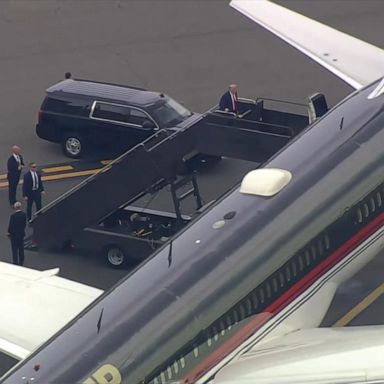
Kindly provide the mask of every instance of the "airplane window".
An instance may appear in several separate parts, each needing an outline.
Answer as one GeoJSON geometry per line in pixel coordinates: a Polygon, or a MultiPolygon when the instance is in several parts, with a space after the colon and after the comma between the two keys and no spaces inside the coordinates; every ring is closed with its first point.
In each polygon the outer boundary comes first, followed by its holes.
{"type": "Polygon", "coordinates": [[[288,265],[285,269],[285,274],[287,282],[289,282],[291,279],[291,272],[289,267],[288,265]]]}
{"type": "Polygon", "coordinates": [[[264,291],[262,287],[259,288],[260,302],[263,303],[264,303],[265,299],[265,296],[264,291]]]}
{"type": "Polygon", "coordinates": [[[240,319],[243,320],[246,316],[245,309],[243,303],[241,303],[239,307],[240,309],[240,319]]]}
{"type": "Polygon", "coordinates": [[[217,341],[218,339],[218,329],[217,331],[216,327],[213,327],[214,340],[217,341]]]}
{"type": "Polygon", "coordinates": [[[164,372],[161,372],[160,376],[161,382],[163,384],[167,383],[166,382],[166,380],[164,372]]]}
{"type": "Polygon", "coordinates": [[[358,223],[361,223],[363,219],[362,213],[360,208],[358,208],[357,211],[357,217],[358,223]]]}
{"type": "MultiPolygon", "coordinates": [[[[282,272],[280,272],[279,275],[280,287],[284,287],[285,283],[285,281],[284,276],[282,272]]],[[[286,269],[287,271],[287,268],[286,269]]]]}
{"type": "Polygon", "coordinates": [[[312,259],[315,261],[317,257],[317,253],[315,245],[312,245],[311,247],[311,251],[312,259]]]}
{"type": "Polygon", "coordinates": [[[257,310],[258,306],[258,301],[256,293],[254,292],[252,296],[253,307],[255,311],[257,310]]]}
{"type": "Polygon", "coordinates": [[[234,322],[235,324],[239,322],[239,319],[238,314],[236,308],[233,312],[234,316],[234,322]]]}
{"type": "Polygon", "coordinates": [[[370,200],[370,204],[371,212],[375,212],[376,208],[375,206],[375,202],[373,197],[371,197],[370,200]]]}
{"type": "Polygon", "coordinates": [[[172,374],[171,367],[167,367],[167,369],[168,379],[172,379],[172,374]]]}
{"type": "Polygon", "coordinates": [[[271,296],[271,288],[268,281],[267,280],[265,284],[266,290],[266,294],[267,298],[270,298],[271,296]]]}
{"type": "Polygon", "coordinates": [[[248,316],[252,314],[252,303],[250,297],[247,297],[246,301],[247,307],[247,314],[248,316]]]}
{"type": "Polygon", "coordinates": [[[325,243],[325,248],[328,250],[330,247],[330,240],[328,236],[329,235],[325,235],[324,239],[325,243]]]}
{"type": "Polygon", "coordinates": [[[185,368],[185,361],[184,357],[181,357],[180,361],[181,363],[181,368],[185,368]]]}
{"type": "Polygon", "coordinates": [[[224,335],[225,333],[225,325],[223,321],[221,319],[220,323],[221,335],[224,335]]]}
{"type": "Polygon", "coordinates": [[[322,244],[322,239],[319,239],[318,244],[318,249],[319,255],[322,255],[324,253],[323,242],[322,244]]]}
{"type": "Polygon", "coordinates": [[[173,365],[174,370],[175,374],[178,374],[179,370],[178,364],[176,360],[173,365]]]}
{"type": "Polygon", "coordinates": [[[199,355],[199,351],[197,345],[194,349],[194,355],[196,359],[199,355]]]}
{"type": "Polygon", "coordinates": [[[380,192],[377,192],[376,197],[378,207],[381,207],[382,203],[382,200],[380,192]]]}
{"type": "Polygon", "coordinates": [[[230,330],[232,326],[232,323],[230,315],[229,314],[226,318],[228,331],[229,330],[230,330]]]}
{"type": "Polygon", "coordinates": [[[308,267],[311,263],[309,251],[307,250],[305,253],[305,258],[306,264],[308,267]]]}
{"type": "Polygon", "coordinates": [[[300,271],[303,271],[304,269],[304,263],[302,257],[302,255],[299,255],[298,258],[299,263],[299,267],[300,271]]]}
{"type": "Polygon", "coordinates": [[[273,291],[276,293],[278,290],[278,284],[275,276],[272,280],[273,291]]]}
{"type": "Polygon", "coordinates": [[[297,275],[297,266],[295,260],[292,260],[291,262],[292,268],[292,272],[294,277],[298,276],[297,275]]]}
{"type": "Polygon", "coordinates": [[[369,216],[369,208],[367,203],[364,203],[363,207],[364,211],[364,216],[367,217],[369,216]]]}

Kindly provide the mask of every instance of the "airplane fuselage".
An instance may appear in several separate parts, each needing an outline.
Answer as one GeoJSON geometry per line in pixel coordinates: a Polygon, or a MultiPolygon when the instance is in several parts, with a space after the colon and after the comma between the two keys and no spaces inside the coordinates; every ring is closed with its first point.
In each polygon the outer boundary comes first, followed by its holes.
{"type": "Polygon", "coordinates": [[[35,383],[99,383],[103,376],[108,383],[163,383],[175,381],[193,383],[212,372],[217,365],[321,276],[381,228],[384,221],[383,153],[384,129],[383,96],[367,99],[377,82],[349,96],[272,158],[262,167],[284,169],[292,174],[292,180],[276,196],[268,197],[240,193],[238,186],[225,195],[209,210],[96,302],[1,381],[5,383],[24,383],[22,377],[33,378],[35,383]]]}

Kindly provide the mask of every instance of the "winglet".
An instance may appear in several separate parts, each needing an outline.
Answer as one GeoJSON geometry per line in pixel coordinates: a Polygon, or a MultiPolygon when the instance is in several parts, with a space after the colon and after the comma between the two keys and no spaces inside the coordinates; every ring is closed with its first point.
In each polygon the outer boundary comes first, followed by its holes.
{"type": "Polygon", "coordinates": [[[377,47],[339,31],[321,23],[266,0],[232,0],[230,6],[242,13],[315,61],[356,89],[360,88],[382,77],[384,73],[384,51],[377,47]]]}

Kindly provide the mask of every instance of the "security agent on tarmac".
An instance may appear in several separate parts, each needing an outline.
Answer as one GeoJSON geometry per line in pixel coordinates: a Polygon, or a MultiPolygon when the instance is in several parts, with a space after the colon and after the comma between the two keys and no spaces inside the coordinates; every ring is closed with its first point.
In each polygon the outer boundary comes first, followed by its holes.
{"type": "Polygon", "coordinates": [[[24,242],[26,223],[26,215],[21,209],[21,202],[15,202],[14,207],[15,211],[10,217],[8,229],[8,235],[10,239],[11,243],[12,251],[13,264],[18,265],[24,265],[24,242]]]}
{"type": "Polygon", "coordinates": [[[19,182],[21,171],[24,165],[23,158],[21,154],[21,149],[16,144],[12,148],[12,155],[8,158],[7,165],[7,176],[9,187],[9,202],[12,207],[16,201],[17,186],[19,182]]]}

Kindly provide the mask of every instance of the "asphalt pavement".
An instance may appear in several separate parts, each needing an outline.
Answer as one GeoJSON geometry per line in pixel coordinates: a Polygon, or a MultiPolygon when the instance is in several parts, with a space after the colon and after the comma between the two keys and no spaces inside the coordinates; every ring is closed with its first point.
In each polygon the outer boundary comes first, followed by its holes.
{"type": "MultiPolygon", "coordinates": [[[[62,79],[66,71],[71,71],[74,77],[128,84],[166,92],[195,111],[202,112],[214,105],[229,83],[238,82],[240,96],[266,96],[304,102],[309,94],[319,91],[326,93],[331,105],[349,92],[349,88],[330,74],[229,7],[227,0],[202,1],[190,0],[176,1],[146,0],[142,1],[44,0],[1,1],[0,14],[0,32],[2,47],[0,54],[0,80],[2,95],[0,106],[0,128],[2,133],[0,163],[4,164],[8,154],[8,148],[15,142],[23,147],[26,159],[46,164],[60,162],[63,158],[58,146],[39,140],[35,134],[37,114],[47,87],[62,79]]],[[[353,10],[362,8],[355,4],[346,10],[355,16],[352,20],[335,12],[344,8],[345,1],[325,1],[323,7],[316,7],[319,16],[345,28],[361,23],[353,10]]],[[[373,15],[376,22],[382,6],[371,3],[372,13],[364,18],[365,22],[362,26],[371,23],[373,15]]],[[[293,2],[295,6],[309,8],[302,2],[293,2]]]]}
{"type": "MultiPolygon", "coordinates": [[[[39,164],[60,164],[67,162],[57,145],[40,140],[35,133],[36,118],[46,88],[61,79],[66,71],[71,71],[74,77],[127,84],[165,92],[195,111],[203,112],[216,103],[228,84],[234,82],[239,84],[239,95],[245,97],[267,97],[305,103],[309,94],[324,92],[331,107],[350,92],[351,88],[321,67],[229,7],[227,0],[198,1],[148,0],[139,1],[47,0],[1,1],[0,14],[0,80],[2,96],[0,106],[0,174],[4,173],[11,144],[21,145],[26,162],[35,161],[39,164]]],[[[384,1],[325,0],[321,1],[283,1],[284,5],[384,48],[384,36],[381,32],[384,13],[384,1]]],[[[25,265],[41,269],[60,266],[63,276],[106,289],[128,272],[112,270],[92,255],[35,253],[27,252],[25,265]]],[[[380,286],[384,255],[381,255],[354,280],[342,287],[334,304],[334,319],[339,315],[338,299],[345,310],[371,289],[380,286]]],[[[249,164],[227,160],[214,171],[206,171],[203,183],[208,191],[213,196],[223,191],[229,182],[239,181],[249,168],[249,164]]],[[[0,191],[0,227],[4,235],[0,237],[1,260],[9,260],[10,248],[4,233],[10,212],[6,196],[7,191],[0,191]]],[[[79,179],[46,182],[47,202],[73,186],[79,179]]],[[[368,316],[366,311],[361,322],[383,323],[383,312],[379,306],[368,316]]]]}

